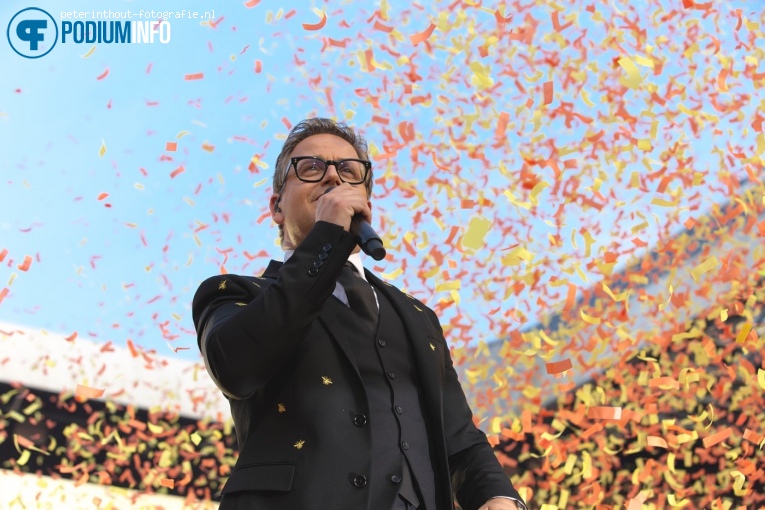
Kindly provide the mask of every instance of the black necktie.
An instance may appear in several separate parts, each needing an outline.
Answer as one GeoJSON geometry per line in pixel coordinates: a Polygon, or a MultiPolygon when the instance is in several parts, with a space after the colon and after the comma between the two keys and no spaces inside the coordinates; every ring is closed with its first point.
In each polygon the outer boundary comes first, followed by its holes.
{"type": "Polygon", "coordinates": [[[376,331],[378,319],[378,310],[373,290],[371,286],[357,274],[351,263],[347,262],[341,271],[338,281],[343,287],[348,298],[350,308],[363,319],[363,320],[372,331],[376,331]]]}

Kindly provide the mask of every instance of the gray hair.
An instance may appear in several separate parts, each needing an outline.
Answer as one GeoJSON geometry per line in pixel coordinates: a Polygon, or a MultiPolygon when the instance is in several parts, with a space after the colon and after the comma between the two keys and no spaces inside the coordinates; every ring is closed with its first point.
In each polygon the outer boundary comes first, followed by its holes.
{"type": "MultiPolygon", "coordinates": [[[[342,122],[337,122],[331,119],[323,118],[312,118],[301,121],[291,130],[284,143],[275,165],[272,185],[274,193],[281,193],[290,167],[290,158],[293,151],[299,143],[311,136],[322,134],[328,134],[337,136],[352,145],[360,159],[369,160],[367,141],[351,127],[342,122]]],[[[368,198],[371,198],[373,182],[373,171],[371,167],[365,185],[368,198]]]]}

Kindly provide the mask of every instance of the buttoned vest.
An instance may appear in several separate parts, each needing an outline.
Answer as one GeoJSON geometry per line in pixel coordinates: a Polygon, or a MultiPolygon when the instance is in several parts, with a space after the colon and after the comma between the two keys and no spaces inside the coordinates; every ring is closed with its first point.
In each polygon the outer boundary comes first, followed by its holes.
{"type": "Polygon", "coordinates": [[[406,330],[394,308],[382,292],[376,292],[379,305],[379,319],[376,333],[372,331],[345,305],[339,315],[350,337],[346,341],[352,348],[353,355],[363,382],[369,405],[368,425],[372,436],[372,472],[369,476],[372,506],[373,510],[389,510],[399,491],[407,496],[407,482],[411,482],[416,489],[420,500],[420,509],[435,510],[435,484],[430,454],[431,450],[419,387],[420,383],[406,330]]]}

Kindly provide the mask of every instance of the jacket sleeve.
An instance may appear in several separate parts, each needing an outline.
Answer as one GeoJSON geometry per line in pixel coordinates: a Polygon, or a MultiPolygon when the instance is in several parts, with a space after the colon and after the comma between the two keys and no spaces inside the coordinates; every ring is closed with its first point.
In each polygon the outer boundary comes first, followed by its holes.
{"type": "Polygon", "coordinates": [[[207,279],[200,285],[193,299],[192,311],[199,347],[210,375],[226,396],[233,399],[247,398],[270,381],[294,354],[333,291],[340,271],[355,246],[353,236],[336,224],[319,221],[280,269],[278,278],[260,283],[238,276],[220,275],[207,279]]]}
{"type": "MultiPolygon", "coordinates": [[[[453,365],[448,347],[444,355],[445,366],[443,419],[450,473],[452,480],[452,487],[458,502],[464,510],[475,510],[492,498],[499,496],[505,496],[523,503],[523,501],[505,473],[484,433],[474,425],[473,416],[453,365]]],[[[436,314],[428,308],[435,326],[443,340],[443,333],[436,314]]]]}

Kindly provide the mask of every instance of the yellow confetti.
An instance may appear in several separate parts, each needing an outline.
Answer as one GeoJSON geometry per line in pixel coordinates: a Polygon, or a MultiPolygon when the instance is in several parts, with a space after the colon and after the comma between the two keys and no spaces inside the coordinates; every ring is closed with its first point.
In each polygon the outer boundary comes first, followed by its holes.
{"type": "Polygon", "coordinates": [[[580,310],[580,315],[583,320],[588,323],[594,325],[598,325],[601,323],[601,319],[598,317],[591,316],[587,314],[582,310],[580,310]]]}
{"type": "Polygon", "coordinates": [[[595,104],[590,100],[588,92],[583,88],[582,87],[580,95],[582,99],[588,107],[592,107],[591,108],[595,106],[595,104]]]}
{"type": "Polygon", "coordinates": [[[741,329],[737,335],[736,339],[736,343],[744,343],[747,337],[753,326],[752,323],[745,323],[741,328],[741,329]]]}
{"type": "Polygon", "coordinates": [[[93,54],[96,49],[96,47],[94,44],[85,54],[81,55],[81,58],[88,58],[93,54]]]}
{"type": "Polygon", "coordinates": [[[473,73],[470,78],[471,84],[479,90],[483,90],[491,87],[494,85],[494,81],[490,74],[491,67],[488,65],[484,65],[477,61],[472,61],[469,66],[473,73]]]}
{"type": "Polygon", "coordinates": [[[449,282],[446,282],[436,285],[435,292],[442,292],[446,291],[459,290],[461,287],[461,280],[454,280],[449,282]]]}
{"type": "Polygon", "coordinates": [[[673,294],[673,287],[671,284],[669,287],[669,296],[666,301],[663,302],[658,305],[659,310],[663,310],[670,302],[673,294]]]}
{"type": "Polygon", "coordinates": [[[482,248],[485,242],[484,239],[486,235],[489,231],[492,225],[492,221],[480,216],[476,216],[471,218],[467,231],[462,240],[462,246],[476,251],[482,248]]]}
{"type": "Polygon", "coordinates": [[[765,370],[761,369],[758,369],[758,383],[760,387],[764,390],[765,390],[765,370]]]}
{"type": "Polygon", "coordinates": [[[619,81],[631,89],[636,89],[642,81],[642,77],[638,69],[632,61],[627,57],[623,57],[618,60],[618,63],[627,74],[627,78],[621,77],[619,81]]]}
{"type": "Polygon", "coordinates": [[[676,507],[682,507],[687,505],[690,504],[689,500],[685,499],[678,501],[676,499],[674,494],[667,494],[667,499],[671,506],[676,507]]]}
{"type": "Polygon", "coordinates": [[[31,454],[30,450],[24,450],[17,461],[18,465],[23,466],[27,463],[31,455],[31,454]]]}
{"type": "Polygon", "coordinates": [[[99,150],[99,155],[101,158],[106,154],[107,150],[107,148],[104,140],[102,138],[102,144],[99,150]]]}
{"type": "Polygon", "coordinates": [[[638,55],[637,54],[634,58],[636,63],[641,66],[653,69],[654,67],[654,63],[651,59],[638,55]]]}
{"type": "Polygon", "coordinates": [[[550,184],[544,181],[539,181],[533,188],[530,193],[529,197],[531,201],[534,205],[538,205],[538,202],[537,198],[541,191],[550,186],[550,184]]]}
{"type": "Polygon", "coordinates": [[[388,280],[393,280],[400,276],[403,272],[403,268],[400,267],[389,273],[380,273],[383,279],[388,280]]]}
{"type": "Polygon", "coordinates": [[[618,294],[614,294],[612,290],[608,286],[605,282],[602,285],[603,290],[616,302],[626,301],[629,297],[630,291],[629,289],[618,294]]]}
{"type": "Polygon", "coordinates": [[[691,274],[695,281],[698,282],[701,275],[713,269],[719,265],[718,259],[714,255],[708,259],[700,264],[690,271],[691,274]]]}

